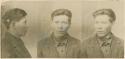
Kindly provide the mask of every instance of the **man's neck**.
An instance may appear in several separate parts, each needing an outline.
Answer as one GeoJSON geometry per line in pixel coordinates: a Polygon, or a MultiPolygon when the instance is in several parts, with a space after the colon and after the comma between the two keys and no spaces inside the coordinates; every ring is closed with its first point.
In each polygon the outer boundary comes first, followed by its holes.
{"type": "Polygon", "coordinates": [[[66,36],[66,34],[64,34],[60,36],[57,36],[59,35],[54,33],[54,39],[59,42],[64,41],[66,36]]]}
{"type": "Polygon", "coordinates": [[[111,37],[111,32],[107,33],[105,36],[101,37],[97,37],[102,41],[106,41],[105,40],[111,37]]]}

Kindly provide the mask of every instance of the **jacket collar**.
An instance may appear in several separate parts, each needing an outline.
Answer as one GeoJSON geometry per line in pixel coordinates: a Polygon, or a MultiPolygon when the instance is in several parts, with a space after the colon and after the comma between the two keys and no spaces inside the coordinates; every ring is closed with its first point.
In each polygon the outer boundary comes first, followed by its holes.
{"type": "MultiPolygon", "coordinates": [[[[119,46],[119,41],[118,38],[113,33],[111,37],[112,38],[112,42],[111,42],[111,57],[114,57],[117,56],[117,53],[119,48],[115,48],[119,46]]],[[[98,40],[97,40],[96,35],[92,36],[93,39],[92,40],[91,43],[92,43],[91,50],[94,50],[95,51],[98,52],[99,55],[101,56],[101,54],[104,54],[102,53],[101,49],[98,43],[98,40]],[[94,50],[95,48],[96,50],[94,50]],[[97,51],[97,50],[99,50],[97,51]],[[99,51],[100,51],[100,52],[99,51]]],[[[104,57],[104,56],[103,57],[104,57]]]]}

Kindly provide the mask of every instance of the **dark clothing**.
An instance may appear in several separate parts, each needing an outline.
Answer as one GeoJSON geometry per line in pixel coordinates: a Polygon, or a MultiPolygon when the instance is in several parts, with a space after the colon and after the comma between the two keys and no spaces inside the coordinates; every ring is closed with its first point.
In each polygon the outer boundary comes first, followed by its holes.
{"type": "Polygon", "coordinates": [[[65,57],[66,57],[67,52],[66,54],[67,50],[66,49],[68,41],[67,36],[67,35],[64,36],[60,38],[57,38],[53,36],[52,37],[55,42],[55,46],[57,50],[58,54],[60,58],[63,57],[61,58],[65,57]]]}
{"type": "Polygon", "coordinates": [[[111,37],[111,44],[110,44],[110,40],[107,41],[107,44],[109,41],[109,44],[105,45],[104,46],[106,46],[108,47],[103,47],[103,46],[103,44],[101,47],[99,43],[96,35],[95,35],[91,37],[86,40],[84,40],[81,46],[82,46],[82,50],[81,48],[82,52],[81,57],[86,58],[108,58],[106,57],[111,58],[123,58],[124,56],[124,41],[121,39],[120,39],[117,37],[113,35],[111,37]],[[107,52],[106,54],[106,51],[109,51],[109,53],[107,52]],[[110,54],[109,56],[105,56],[109,54],[110,54]],[[104,52],[105,50],[105,54],[104,52]]]}
{"type": "Polygon", "coordinates": [[[5,37],[6,38],[2,39],[2,48],[1,46],[2,50],[2,58],[30,58],[31,56],[28,51],[24,45],[23,41],[19,38],[16,37],[11,34],[12,33],[7,32],[5,35],[5,37]]]}
{"type": "Polygon", "coordinates": [[[111,48],[112,38],[112,34],[111,33],[102,38],[98,38],[100,37],[96,36],[97,37],[97,41],[100,47],[105,58],[110,58],[111,54],[111,48]]]}
{"type": "Polygon", "coordinates": [[[76,39],[72,37],[67,34],[65,37],[66,40],[64,41],[66,42],[62,42],[65,44],[60,44],[58,45],[53,38],[53,35],[51,35],[48,37],[46,37],[46,38],[39,41],[37,49],[37,56],[40,58],[76,58],[80,56],[80,40],[76,39]],[[60,54],[61,51],[58,50],[62,50],[62,54],[61,52],[60,54]]]}

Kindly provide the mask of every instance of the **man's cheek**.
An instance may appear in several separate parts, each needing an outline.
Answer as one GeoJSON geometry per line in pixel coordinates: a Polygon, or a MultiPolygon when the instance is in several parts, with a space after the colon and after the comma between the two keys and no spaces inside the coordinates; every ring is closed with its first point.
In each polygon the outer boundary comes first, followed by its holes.
{"type": "Polygon", "coordinates": [[[68,25],[65,29],[66,32],[69,28],[69,27],[68,25]]]}
{"type": "Polygon", "coordinates": [[[109,32],[109,27],[104,27],[103,29],[105,33],[109,32]]]}

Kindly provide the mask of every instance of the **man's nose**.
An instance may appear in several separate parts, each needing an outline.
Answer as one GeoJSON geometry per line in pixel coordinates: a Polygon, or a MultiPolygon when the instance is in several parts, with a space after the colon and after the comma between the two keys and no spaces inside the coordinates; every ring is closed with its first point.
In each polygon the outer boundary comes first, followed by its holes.
{"type": "Polygon", "coordinates": [[[63,27],[63,26],[60,22],[58,25],[58,28],[62,29],[63,27]]]}
{"type": "Polygon", "coordinates": [[[100,24],[96,25],[97,29],[102,29],[104,27],[100,24]]]}
{"type": "Polygon", "coordinates": [[[96,29],[102,29],[104,28],[100,25],[96,27],[98,28],[96,29]]]}

